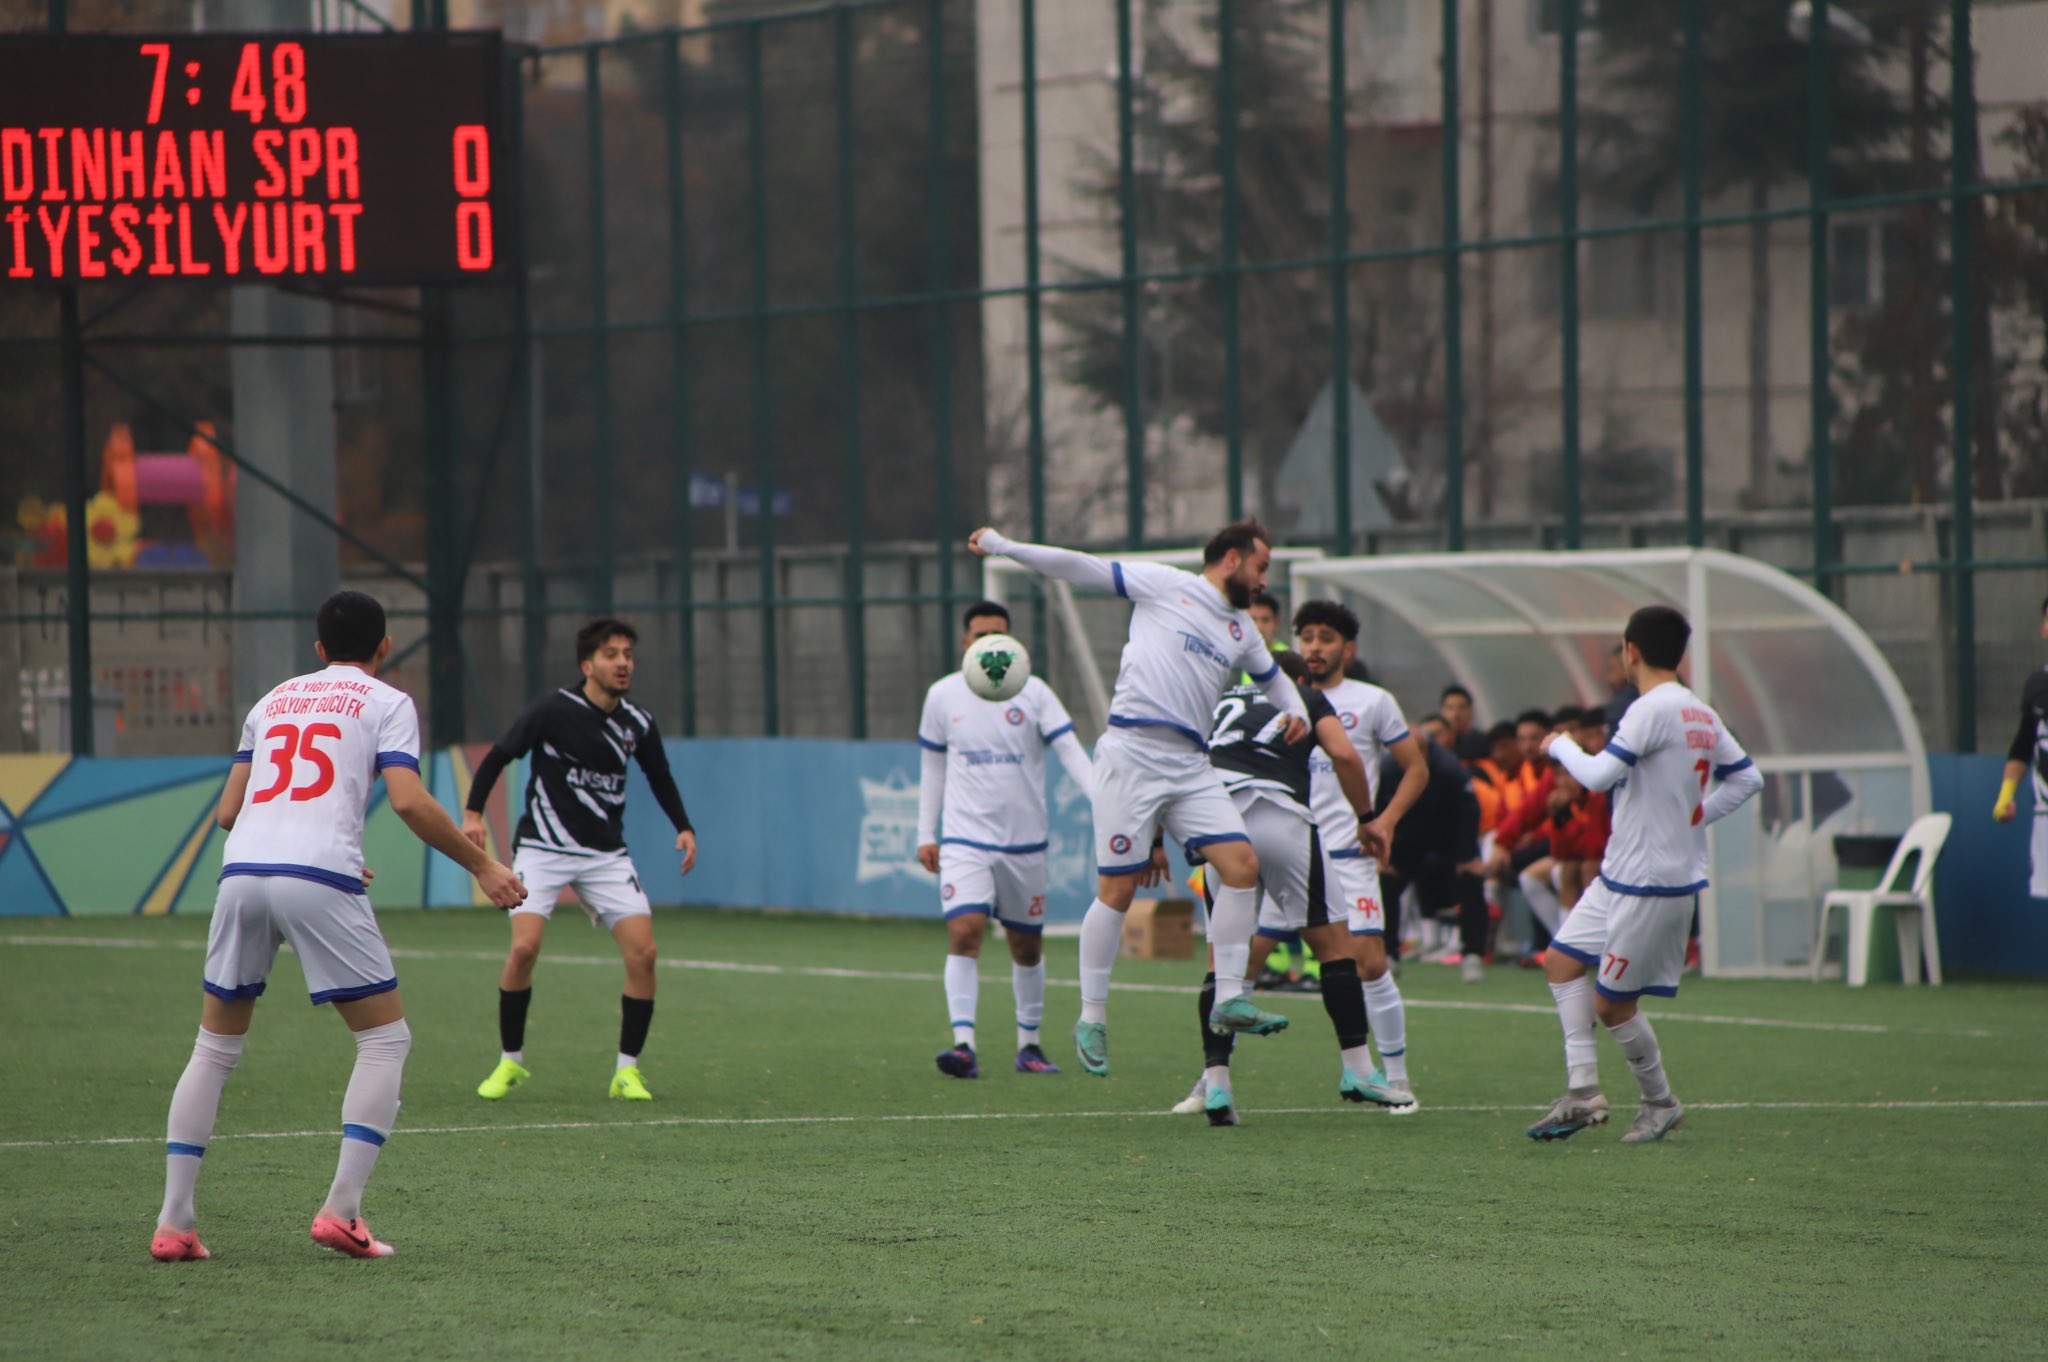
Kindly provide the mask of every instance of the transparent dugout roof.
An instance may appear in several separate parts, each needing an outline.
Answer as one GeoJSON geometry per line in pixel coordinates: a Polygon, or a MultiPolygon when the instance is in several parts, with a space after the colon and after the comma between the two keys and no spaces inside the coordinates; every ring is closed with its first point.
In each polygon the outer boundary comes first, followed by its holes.
{"type": "Polygon", "coordinates": [[[1590,704],[1607,698],[1606,661],[1631,611],[1643,605],[1662,602],[1686,611],[1695,631],[1686,671],[1690,684],[1720,710],[1736,735],[1766,771],[1898,766],[1910,768],[1917,813],[1929,806],[1923,739],[1896,676],[1863,630],[1828,599],[1773,566],[1715,549],[1625,551],[1468,553],[1309,560],[1293,564],[1293,599],[1330,593],[1365,604],[1362,654],[1385,659],[1389,649],[1413,649],[1417,637],[1475,697],[1482,711],[1497,715],[1573,693],[1590,704]]]}

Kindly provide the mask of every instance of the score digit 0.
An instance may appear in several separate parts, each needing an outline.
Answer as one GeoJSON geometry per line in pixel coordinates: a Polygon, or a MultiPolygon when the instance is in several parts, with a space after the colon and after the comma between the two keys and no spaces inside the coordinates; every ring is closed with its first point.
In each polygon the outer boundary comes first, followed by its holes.
{"type": "Polygon", "coordinates": [[[486,198],[490,188],[490,159],[487,129],[481,125],[462,125],[453,130],[454,185],[463,202],[458,203],[455,215],[456,254],[459,267],[471,271],[489,271],[494,259],[494,250],[491,208],[486,198]]]}

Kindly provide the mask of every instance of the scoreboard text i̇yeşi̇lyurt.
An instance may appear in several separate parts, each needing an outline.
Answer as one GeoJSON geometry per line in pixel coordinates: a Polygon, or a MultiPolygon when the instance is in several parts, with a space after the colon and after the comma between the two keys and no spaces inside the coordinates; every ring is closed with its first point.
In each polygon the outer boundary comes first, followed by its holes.
{"type": "Polygon", "coordinates": [[[499,152],[504,71],[497,34],[364,35],[187,33],[0,37],[0,280],[19,282],[226,280],[305,277],[391,283],[443,283],[503,277],[513,244],[499,152]]]}

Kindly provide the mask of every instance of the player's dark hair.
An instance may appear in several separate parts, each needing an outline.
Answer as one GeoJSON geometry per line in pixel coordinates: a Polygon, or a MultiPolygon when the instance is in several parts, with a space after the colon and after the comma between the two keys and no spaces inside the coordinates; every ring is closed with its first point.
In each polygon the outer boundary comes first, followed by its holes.
{"type": "Polygon", "coordinates": [[[1277,619],[1282,613],[1279,600],[1269,591],[1261,590],[1253,593],[1250,604],[1251,608],[1264,608],[1272,611],[1277,619]]]}
{"type": "Polygon", "coordinates": [[[1444,687],[1440,694],[1440,703],[1454,696],[1463,698],[1469,706],[1473,704],[1473,698],[1469,690],[1457,683],[1453,683],[1444,687]]]}
{"type": "Polygon", "coordinates": [[[1002,619],[1007,629],[1011,622],[1011,616],[1006,606],[992,600],[981,600],[967,608],[962,617],[963,630],[971,629],[974,619],[984,617],[998,617],[1002,619]]]}
{"type": "Polygon", "coordinates": [[[1518,715],[1515,721],[1517,728],[1524,724],[1533,724],[1546,730],[1552,727],[1552,717],[1541,709],[1529,709],[1518,715]]]}
{"type": "Polygon", "coordinates": [[[579,664],[588,661],[606,642],[615,637],[623,637],[630,643],[637,643],[637,631],[630,625],[622,620],[609,617],[600,617],[583,626],[576,635],[577,659],[579,664]]]}
{"type": "Polygon", "coordinates": [[[1300,654],[1291,650],[1282,650],[1273,654],[1274,661],[1288,678],[1298,683],[1305,683],[1311,678],[1306,661],[1300,654]]]}
{"type": "Polygon", "coordinates": [[[1203,563],[1207,566],[1219,563],[1228,553],[1235,551],[1245,555],[1251,554],[1258,543],[1272,544],[1271,537],[1259,521],[1247,518],[1227,525],[1215,533],[1205,546],[1203,563]]]}
{"type": "Polygon", "coordinates": [[[317,638],[330,662],[366,663],[372,661],[387,632],[386,615],[381,603],[366,593],[344,589],[328,597],[319,608],[316,620],[317,638]]]}
{"type": "Polygon", "coordinates": [[[1486,739],[1490,746],[1506,741],[1513,740],[1516,736],[1517,724],[1512,721],[1503,721],[1494,725],[1486,731],[1486,739]]]}
{"type": "Polygon", "coordinates": [[[1624,642],[1638,647],[1647,666],[1664,671],[1674,671],[1684,657],[1691,631],[1690,625],[1682,613],[1669,606],[1653,605],[1640,608],[1631,615],[1624,633],[1624,642]]]}
{"type": "Polygon", "coordinates": [[[1315,599],[1303,603],[1296,611],[1292,620],[1293,630],[1298,634],[1307,627],[1320,626],[1331,628],[1347,641],[1356,642],[1360,631],[1358,616],[1350,608],[1335,600],[1315,599]]]}
{"type": "Polygon", "coordinates": [[[1604,728],[1606,724],[1606,715],[1604,707],[1596,706],[1586,708],[1577,716],[1577,725],[1581,728],[1586,728],[1598,726],[1604,728]]]}
{"type": "Polygon", "coordinates": [[[1345,669],[1345,678],[1368,683],[1372,683],[1372,675],[1370,669],[1362,658],[1354,657],[1345,669]]]}
{"type": "Polygon", "coordinates": [[[1576,727],[1585,708],[1575,703],[1566,703],[1556,708],[1551,715],[1551,727],[1558,727],[1570,725],[1576,727]]]}
{"type": "Polygon", "coordinates": [[[1448,727],[1448,719],[1439,712],[1431,712],[1418,721],[1416,727],[1432,724],[1448,727]]]}

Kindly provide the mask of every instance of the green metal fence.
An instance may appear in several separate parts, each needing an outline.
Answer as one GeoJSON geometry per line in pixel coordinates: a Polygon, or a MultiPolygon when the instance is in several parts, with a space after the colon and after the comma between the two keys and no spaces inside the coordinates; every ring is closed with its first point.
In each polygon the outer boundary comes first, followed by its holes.
{"type": "MultiPolygon", "coordinates": [[[[331,531],[344,573],[389,595],[436,742],[488,738],[524,695],[567,672],[567,637],[585,614],[616,610],[645,624],[644,684],[674,731],[906,736],[925,680],[951,661],[956,608],[977,593],[963,534],[989,517],[1034,537],[1130,548],[1189,543],[1226,516],[1261,513],[1282,538],[1346,551],[1504,544],[1717,543],[1765,553],[1842,601],[1918,676],[1933,745],[1969,751],[2024,663],[2047,548],[2037,499],[2047,491],[2048,80],[2023,53],[2048,50],[2048,5],[1931,0],[1216,0],[1057,7],[1032,0],[860,0],[797,10],[730,4],[699,26],[515,46],[508,73],[519,153],[524,277],[501,290],[330,290],[314,333],[237,330],[226,289],[0,295],[0,407],[20,453],[0,462],[0,502],[63,501],[80,524],[105,431],[119,421],[172,448],[208,419],[244,480],[243,514],[301,515],[331,531]],[[335,357],[338,490],[297,487],[236,446],[231,371],[237,349],[313,346],[335,357]]],[[[73,748],[91,747],[91,689],[174,657],[203,672],[270,612],[237,605],[236,562],[186,570],[94,569],[78,534],[63,565],[0,576],[0,628],[18,638],[0,708],[35,715],[35,695],[67,690],[73,748]]],[[[205,679],[195,732],[247,699],[205,679]]],[[[0,746],[47,738],[1,719],[0,746]]],[[[491,10],[518,36],[525,10],[491,10]]],[[[118,22],[162,27],[145,5],[118,22]]]]}

